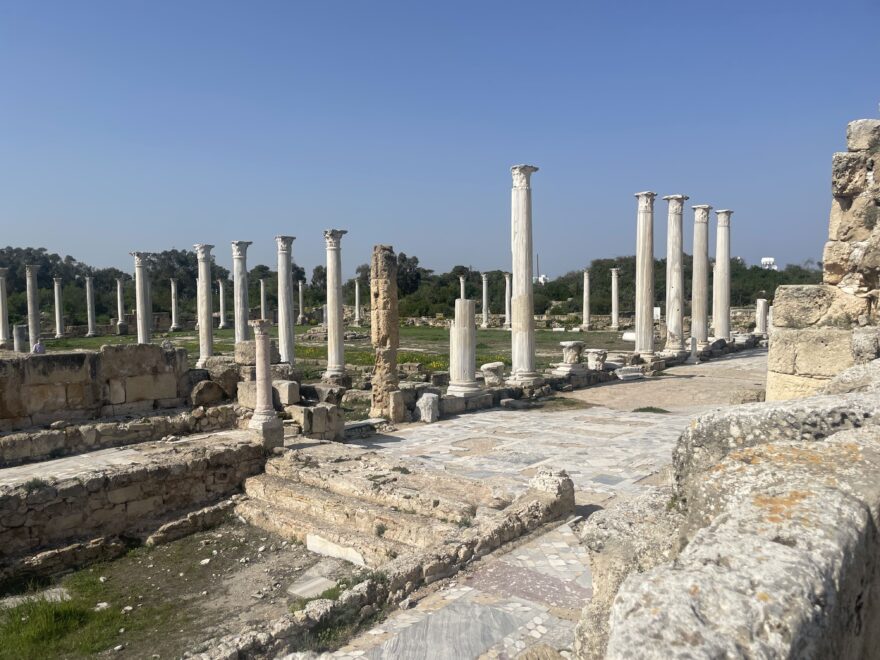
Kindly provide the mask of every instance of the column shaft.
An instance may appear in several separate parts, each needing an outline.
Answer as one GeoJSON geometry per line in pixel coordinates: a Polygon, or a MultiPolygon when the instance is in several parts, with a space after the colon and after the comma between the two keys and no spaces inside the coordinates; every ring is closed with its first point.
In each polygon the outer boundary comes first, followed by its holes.
{"type": "Polygon", "coordinates": [[[292,244],[296,237],[290,236],[276,236],[277,247],[278,305],[278,326],[279,348],[281,362],[293,365],[294,361],[294,326],[292,282],[292,244]]]}
{"type": "Polygon", "coordinates": [[[37,277],[38,265],[26,265],[26,284],[28,319],[28,331],[29,349],[32,349],[39,339],[40,333],[40,319],[37,277]]]}
{"type": "Polygon", "coordinates": [[[62,278],[56,277],[54,280],[54,293],[55,315],[55,339],[63,338],[64,334],[62,295],[62,278]]]}
{"type": "Polygon", "coordinates": [[[125,326],[125,315],[124,292],[124,281],[121,277],[116,279],[117,291],[117,327],[121,326],[125,326]]]}
{"type": "Polygon", "coordinates": [[[505,317],[504,326],[507,330],[511,328],[511,300],[512,296],[511,281],[511,273],[506,272],[504,273],[505,283],[505,317]]]}
{"type": "Polygon", "coordinates": [[[341,238],[348,231],[331,229],[324,232],[326,244],[326,266],[327,288],[326,294],[327,306],[327,352],[328,356],[327,369],[324,375],[324,379],[331,380],[345,374],[344,348],[343,337],[343,312],[341,288],[341,238]]]}
{"type": "Polygon", "coordinates": [[[138,252],[131,253],[135,260],[136,317],[138,340],[138,344],[148,344],[151,339],[151,322],[152,310],[149,306],[149,285],[146,259],[148,253],[138,252]]]}
{"type": "Polygon", "coordinates": [[[666,351],[681,352],[685,350],[685,346],[683,330],[684,300],[683,249],[683,203],[689,198],[685,195],[673,195],[662,198],[668,202],[667,248],[666,291],[666,314],[667,332],[666,351]]]}
{"type": "Polygon", "coordinates": [[[269,320],[268,316],[267,293],[264,279],[260,279],[260,317],[268,321],[269,320]]]}
{"type": "Polygon", "coordinates": [[[611,276],[611,323],[610,328],[613,330],[619,330],[619,268],[610,268],[611,276]]]}
{"type": "Polygon", "coordinates": [[[482,320],[481,327],[485,329],[489,327],[489,303],[488,280],[488,274],[483,272],[482,277],[482,320]]]}
{"type": "Polygon", "coordinates": [[[233,271],[233,294],[234,316],[235,342],[247,341],[250,337],[249,314],[248,273],[246,259],[247,248],[253,243],[251,241],[232,241],[233,271]]]}
{"type": "Polygon", "coordinates": [[[460,282],[460,298],[462,299],[466,299],[466,280],[464,276],[459,276],[460,282]]]}
{"type": "Polygon", "coordinates": [[[298,314],[297,323],[300,325],[304,325],[306,322],[306,318],[304,312],[304,281],[300,280],[298,283],[298,314]]]}
{"type": "Polygon", "coordinates": [[[171,324],[170,331],[177,331],[181,329],[179,322],[179,311],[178,288],[176,279],[172,278],[170,280],[171,302],[171,324]]]}
{"type": "Polygon", "coordinates": [[[638,201],[636,258],[636,294],[635,317],[636,333],[635,352],[650,358],[654,352],[653,325],[654,292],[653,271],[654,262],[653,247],[653,205],[656,194],[652,192],[636,193],[638,201]]]}
{"type": "Polygon", "coordinates": [[[7,288],[6,279],[8,272],[8,268],[0,268],[0,348],[8,348],[12,343],[12,338],[9,325],[8,316],[8,309],[7,288]]]}
{"type": "Polygon", "coordinates": [[[355,278],[354,287],[355,285],[354,318],[354,326],[359,327],[361,323],[360,312],[360,289],[359,280],[355,278]]]}
{"type": "Polygon", "coordinates": [[[756,311],[755,334],[767,335],[768,330],[768,310],[769,308],[767,299],[757,299],[756,304],[756,311]]]}
{"type": "Polygon", "coordinates": [[[203,368],[208,358],[213,356],[213,323],[211,279],[211,249],[215,246],[207,244],[195,244],[194,247],[196,251],[198,262],[197,305],[197,315],[199,326],[199,358],[196,364],[197,368],[203,368]]]}
{"type": "Polygon", "coordinates": [[[481,389],[475,378],[476,345],[475,300],[459,299],[455,301],[455,316],[453,324],[450,329],[450,384],[446,393],[455,396],[464,396],[479,393],[481,389]]]}
{"type": "Polygon", "coordinates": [[[715,337],[730,341],[731,337],[730,326],[730,217],[733,211],[727,210],[716,211],[718,224],[717,230],[715,279],[713,285],[717,307],[715,311],[714,323],[715,337]]]}
{"type": "Polygon", "coordinates": [[[226,323],[225,285],[222,279],[218,278],[217,282],[218,284],[219,310],[219,318],[218,329],[224,329],[228,327],[226,323]]]}
{"type": "Polygon", "coordinates": [[[248,424],[248,428],[261,434],[264,444],[269,447],[280,446],[283,442],[283,428],[274,408],[271,369],[271,362],[270,338],[268,330],[269,326],[268,322],[262,319],[249,322],[254,329],[255,353],[255,361],[256,399],[254,412],[248,424]]]}
{"type": "Polygon", "coordinates": [[[590,329],[590,282],[589,271],[585,270],[583,274],[583,288],[582,311],[582,329],[586,331],[590,329]]]}
{"type": "Polygon", "coordinates": [[[89,337],[97,336],[94,290],[94,282],[92,277],[85,277],[85,288],[87,308],[87,318],[88,328],[86,336],[89,337]]]}
{"type": "Polygon", "coordinates": [[[708,255],[708,222],[711,206],[707,205],[694,205],[693,270],[691,316],[691,336],[696,339],[698,351],[704,349],[708,343],[708,272],[709,268],[708,255]]]}

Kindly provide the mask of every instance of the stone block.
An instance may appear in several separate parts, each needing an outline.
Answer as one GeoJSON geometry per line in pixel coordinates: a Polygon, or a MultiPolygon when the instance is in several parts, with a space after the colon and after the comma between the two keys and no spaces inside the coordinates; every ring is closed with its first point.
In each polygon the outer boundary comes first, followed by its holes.
{"type": "Polygon", "coordinates": [[[101,347],[98,360],[98,378],[102,383],[112,378],[124,378],[130,376],[140,376],[144,374],[173,373],[180,377],[187,371],[187,355],[184,349],[171,350],[167,351],[160,346],[152,344],[127,344],[123,345],[106,345],[101,347]]]}
{"type": "Polygon", "coordinates": [[[389,421],[392,423],[399,423],[403,422],[406,416],[407,408],[403,391],[396,390],[388,393],[389,407],[389,421]]]}
{"type": "Polygon", "coordinates": [[[308,400],[323,403],[329,403],[335,405],[339,405],[346,390],[343,386],[321,383],[314,384],[304,384],[300,385],[300,396],[308,400]]]}
{"type": "Polygon", "coordinates": [[[199,383],[192,389],[191,399],[193,406],[208,406],[216,404],[227,398],[226,392],[219,384],[212,380],[207,380],[199,383]]]}
{"type": "Polygon", "coordinates": [[[444,387],[449,385],[450,379],[449,372],[443,371],[439,371],[431,373],[430,378],[430,385],[437,387],[444,387]]]}
{"type": "Polygon", "coordinates": [[[53,412],[65,409],[67,400],[66,397],[66,388],[64,384],[60,383],[50,384],[26,385],[22,387],[21,397],[26,406],[26,409],[29,414],[53,412]]]}
{"type": "Polygon", "coordinates": [[[854,364],[865,364],[871,362],[880,357],[880,327],[876,326],[853,328],[851,343],[851,350],[854,364]]]}
{"type": "Polygon", "coordinates": [[[273,388],[277,394],[279,405],[283,407],[299,403],[300,399],[300,394],[299,385],[296,381],[282,380],[274,380],[272,383],[273,388]]]}
{"type": "Polygon", "coordinates": [[[440,416],[440,395],[432,393],[425,393],[416,400],[415,416],[415,420],[427,423],[432,423],[438,421],[440,416]]]}
{"type": "Polygon", "coordinates": [[[301,427],[303,434],[308,435],[312,430],[312,408],[307,406],[295,405],[289,405],[284,408],[284,411],[290,415],[292,421],[301,427]]]}
{"type": "Polygon", "coordinates": [[[66,386],[66,390],[67,408],[76,409],[80,410],[93,407],[97,404],[98,398],[96,395],[97,386],[92,383],[71,383],[66,386]]]}
{"type": "Polygon", "coordinates": [[[61,352],[37,355],[33,354],[27,356],[21,363],[23,382],[30,385],[49,384],[65,384],[75,382],[90,382],[94,379],[95,371],[95,354],[86,352],[61,352]]]}
{"type": "Polygon", "coordinates": [[[256,408],[256,381],[243,381],[238,384],[237,393],[237,400],[240,406],[251,409],[252,410],[256,408]]]}
{"type": "Polygon", "coordinates": [[[860,119],[849,123],[847,129],[847,149],[850,151],[868,151],[875,152],[880,150],[880,120],[874,119],[860,119]]]}
{"type": "Polygon", "coordinates": [[[823,284],[819,285],[785,285],[777,288],[773,308],[773,328],[805,328],[813,326],[831,326],[839,328],[848,328],[859,323],[859,318],[868,314],[868,300],[848,294],[837,287],[823,284]]]}
{"type": "Polygon", "coordinates": [[[115,405],[124,403],[126,393],[124,384],[122,380],[117,378],[113,378],[108,381],[108,393],[109,403],[115,405]]]}
{"type": "Polygon", "coordinates": [[[786,374],[795,374],[795,360],[798,344],[799,330],[792,328],[775,328],[771,334],[770,345],[770,349],[768,355],[768,370],[775,372],[786,374]]]}
{"type": "Polygon", "coordinates": [[[311,434],[322,434],[328,431],[329,427],[328,406],[331,404],[318,404],[312,408],[312,421],[311,434]]]}
{"type": "Polygon", "coordinates": [[[223,390],[226,397],[234,399],[236,397],[237,387],[239,380],[239,368],[231,357],[225,356],[213,356],[206,359],[204,367],[209,373],[212,381],[216,382],[223,390]]]}
{"type": "Polygon", "coordinates": [[[868,158],[865,152],[843,152],[834,154],[832,164],[832,194],[836,197],[853,197],[865,191],[867,187],[868,158]]]}
{"type": "Polygon", "coordinates": [[[505,366],[503,362],[492,362],[480,365],[480,370],[484,378],[485,384],[488,387],[504,386],[504,370],[505,366]]]}
{"type": "Polygon", "coordinates": [[[125,378],[126,403],[130,403],[142,401],[176,397],[178,380],[174,373],[159,373],[146,375],[132,376],[125,378]]]}
{"type": "Polygon", "coordinates": [[[854,364],[851,345],[852,339],[852,330],[844,328],[818,327],[799,331],[798,342],[795,359],[795,374],[829,379],[854,364]]]}
{"type": "MultiPolygon", "coordinates": [[[[255,344],[254,340],[249,340],[236,343],[234,349],[234,362],[239,365],[256,365],[255,344]]],[[[280,353],[275,340],[270,340],[270,364],[280,363],[280,353]]]]}
{"type": "Polygon", "coordinates": [[[491,392],[487,392],[476,395],[465,397],[465,410],[468,411],[487,409],[493,407],[493,396],[491,392]]]}
{"type": "Polygon", "coordinates": [[[466,406],[465,399],[466,398],[446,395],[442,395],[440,399],[440,415],[445,416],[459,414],[465,412],[466,406]]]}

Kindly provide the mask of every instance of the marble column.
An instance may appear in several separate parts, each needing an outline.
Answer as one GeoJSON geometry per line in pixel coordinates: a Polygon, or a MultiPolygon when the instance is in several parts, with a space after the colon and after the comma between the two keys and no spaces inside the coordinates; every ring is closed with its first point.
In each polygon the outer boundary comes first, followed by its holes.
{"type": "Polygon", "coordinates": [[[182,330],[179,321],[179,309],[178,288],[176,279],[170,277],[171,305],[171,325],[169,329],[172,332],[182,330]]]}
{"type": "Polygon", "coordinates": [[[636,257],[635,346],[635,352],[650,359],[654,352],[653,321],[654,293],[653,268],[654,264],[653,245],[653,208],[655,193],[648,191],[635,194],[638,200],[636,257]]]}
{"type": "Polygon", "coordinates": [[[271,367],[270,363],[271,355],[269,329],[269,322],[263,319],[249,322],[254,329],[256,398],[254,411],[247,428],[258,432],[261,436],[265,446],[271,448],[281,446],[283,442],[283,426],[274,409],[271,367]]]}
{"type": "Polygon", "coordinates": [[[12,338],[9,325],[8,316],[8,304],[6,279],[8,272],[8,268],[0,268],[0,348],[4,348],[8,349],[12,343],[12,338]]]}
{"type": "Polygon", "coordinates": [[[475,301],[461,298],[455,301],[455,316],[453,324],[450,329],[450,383],[447,390],[447,394],[453,396],[467,396],[477,394],[482,391],[475,378],[476,344],[475,301]]]}
{"type": "Polygon", "coordinates": [[[460,298],[462,299],[466,299],[466,293],[465,295],[466,287],[466,280],[465,276],[459,276],[460,282],[460,298]]]}
{"type": "Polygon", "coordinates": [[[56,331],[55,336],[56,339],[63,338],[64,334],[62,296],[62,286],[63,280],[60,276],[53,279],[54,285],[55,324],[56,331]]]}
{"type": "Polygon", "coordinates": [[[265,280],[261,278],[259,281],[260,285],[260,314],[261,318],[270,321],[268,316],[267,293],[266,289],[265,280]]]}
{"type": "Polygon", "coordinates": [[[764,299],[757,299],[756,304],[756,313],[755,334],[766,335],[768,331],[768,311],[769,309],[768,300],[764,299]]]}
{"type": "Polygon", "coordinates": [[[730,322],[730,217],[734,211],[728,210],[716,210],[717,220],[716,249],[715,276],[713,283],[714,302],[716,306],[713,310],[713,321],[714,337],[731,341],[730,322]]]}
{"type": "Polygon", "coordinates": [[[504,328],[509,330],[511,326],[511,274],[510,272],[503,273],[505,280],[505,315],[504,328]]]}
{"type": "Polygon", "coordinates": [[[485,329],[489,327],[489,303],[488,280],[488,273],[482,273],[482,318],[481,327],[485,329]]]}
{"type": "Polygon", "coordinates": [[[585,270],[583,274],[583,287],[582,310],[582,330],[586,331],[590,329],[590,282],[589,271],[585,270]]]}
{"type": "Polygon", "coordinates": [[[136,319],[138,340],[138,344],[148,344],[151,339],[151,329],[150,320],[152,316],[152,311],[149,307],[149,298],[147,264],[148,253],[142,252],[133,252],[129,254],[135,258],[136,319]]]}
{"type": "Polygon", "coordinates": [[[709,272],[708,249],[708,226],[709,214],[712,208],[710,205],[694,205],[694,212],[693,265],[692,284],[691,325],[691,336],[697,340],[697,350],[704,350],[708,344],[708,282],[709,272]]]}
{"type": "Polygon", "coordinates": [[[211,280],[211,249],[215,246],[208,244],[195,244],[194,248],[198,259],[197,309],[199,344],[199,358],[196,364],[196,368],[204,368],[208,358],[213,356],[213,322],[211,280]]]}
{"type": "Polygon", "coordinates": [[[538,386],[544,381],[535,369],[535,331],[534,324],[532,212],[530,177],[539,168],[529,165],[512,166],[511,217],[512,263],[512,352],[511,384],[525,386],[538,386]]]}
{"type": "Polygon", "coordinates": [[[619,268],[610,268],[611,276],[611,322],[610,329],[615,330],[619,330],[619,268]]]}
{"type": "Polygon", "coordinates": [[[689,197],[679,194],[662,197],[668,202],[667,231],[666,305],[667,342],[666,340],[665,351],[676,352],[682,352],[686,350],[683,331],[684,299],[683,244],[683,204],[689,197]]]}
{"type": "Polygon", "coordinates": [[[293,365],[294,361],[294,309],[292,286],[292,244],[296,237],[289,236],[276,236],[277,247],[278,309],[278,337],[281,362],[293,365]]]}
{"type": "Polygon", "coordinates": [[[217,278],[219,298],[219,318],[218,329],[226,329],[228,326],[226,322],[225,286],[223,279],[217,278]]]}
{"type": "Polygon", "coordinates": [[[38,342],[40,335],[40,319],[37,277],[38,265],[26,265],[26,282],[28,325],[28,331],[29,351],[38,342]]]}
{"type": "Polygon", "coordinates": [[[94,284],[93,277],[89,276],[85,278],[85,290],[87,309],[87,332],[86,337],[93,337],[97,335],[94,290],[94,284]]]}
{"type": "Polygon", "coordinates": [[[345,375],[345,368],[343,334],[343,313],[341,289],[342,285],[341,274],[341,240],[348,230],[331,229],[323,231],[326,244],[326,267],[327,289],[326,293],[327,307],[327,353],[328,357],[327,368],[323,376],[324,380],[331,380],[345,375]]]}
{"type": "Polygon", "coordinates": [[[27,345],[29,329],[27,325],[15,325],[13,328],[13,350],[18,353],[29,353],[30,349],[27,345]]]}
{"type": "Polygon", "coordinates": [[[355,296],[354,307],[354,321],[353,325],[356,327],[359,327],[361,322],[360,313],[360,289],[359,280],[355,278],[354,285],[354,292],[355,296]]]}
{"type": "Polygon", "coordinates": [[[117,308],[117,334],[121,335],[127,333],[127,325],[125,321],[124,287],[124,278],[116,278],[117,308]]]}
{"type": "Polygon", "coordinates": [[[306,318],[304,312],[304,286],[305,282],[301,279],[298,283],[298,313],[297,324],[302,325],[306,324],[306,318]]]}
{"type": "Polygon", "coordinates": [[[247,341],[250,337],[249,319],[248,273],[246,261],[247,248],[251,245],[251,241],[236,240],[231,242],[233,262],[233,295],[235,342],[247,341]]]}

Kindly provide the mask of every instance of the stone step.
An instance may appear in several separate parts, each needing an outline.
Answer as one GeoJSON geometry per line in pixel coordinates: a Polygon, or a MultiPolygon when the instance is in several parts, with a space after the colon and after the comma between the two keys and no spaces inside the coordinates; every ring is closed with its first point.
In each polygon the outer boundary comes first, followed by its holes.
{"type": "Polygon", "coordinates": [[[236,513],[249,524],[277,534],[284,538],[304,544],[310,551],[327,556],[342,559],[361,566],[378,567],[406,552],[407,547],[395,542],[380,537],[363,535],[328,526],[314,517],[300,513],[293,513],[283,508],[261,500],[247,499],[236,505],[236,513]]]}

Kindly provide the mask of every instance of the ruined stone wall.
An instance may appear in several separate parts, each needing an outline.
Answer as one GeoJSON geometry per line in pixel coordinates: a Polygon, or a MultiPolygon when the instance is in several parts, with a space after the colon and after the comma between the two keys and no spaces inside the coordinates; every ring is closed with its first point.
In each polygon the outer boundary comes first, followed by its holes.
{"type": "Polygon", "coordinates": [[[880,277],[880,182],[875,180],[875,162],[880,152],[880,120],[858,120],[850,123],[847,133],[847,152],[834,154],[832,168],[832,200],[828,237],[823,256],[824,281],[822,285],[779,287],[774,300],[767,385],[767,400],[780,400],[810,395],[834,376],[850,366],[868,361],[878,356],[878,323],[876,303],[880,277]]]}

